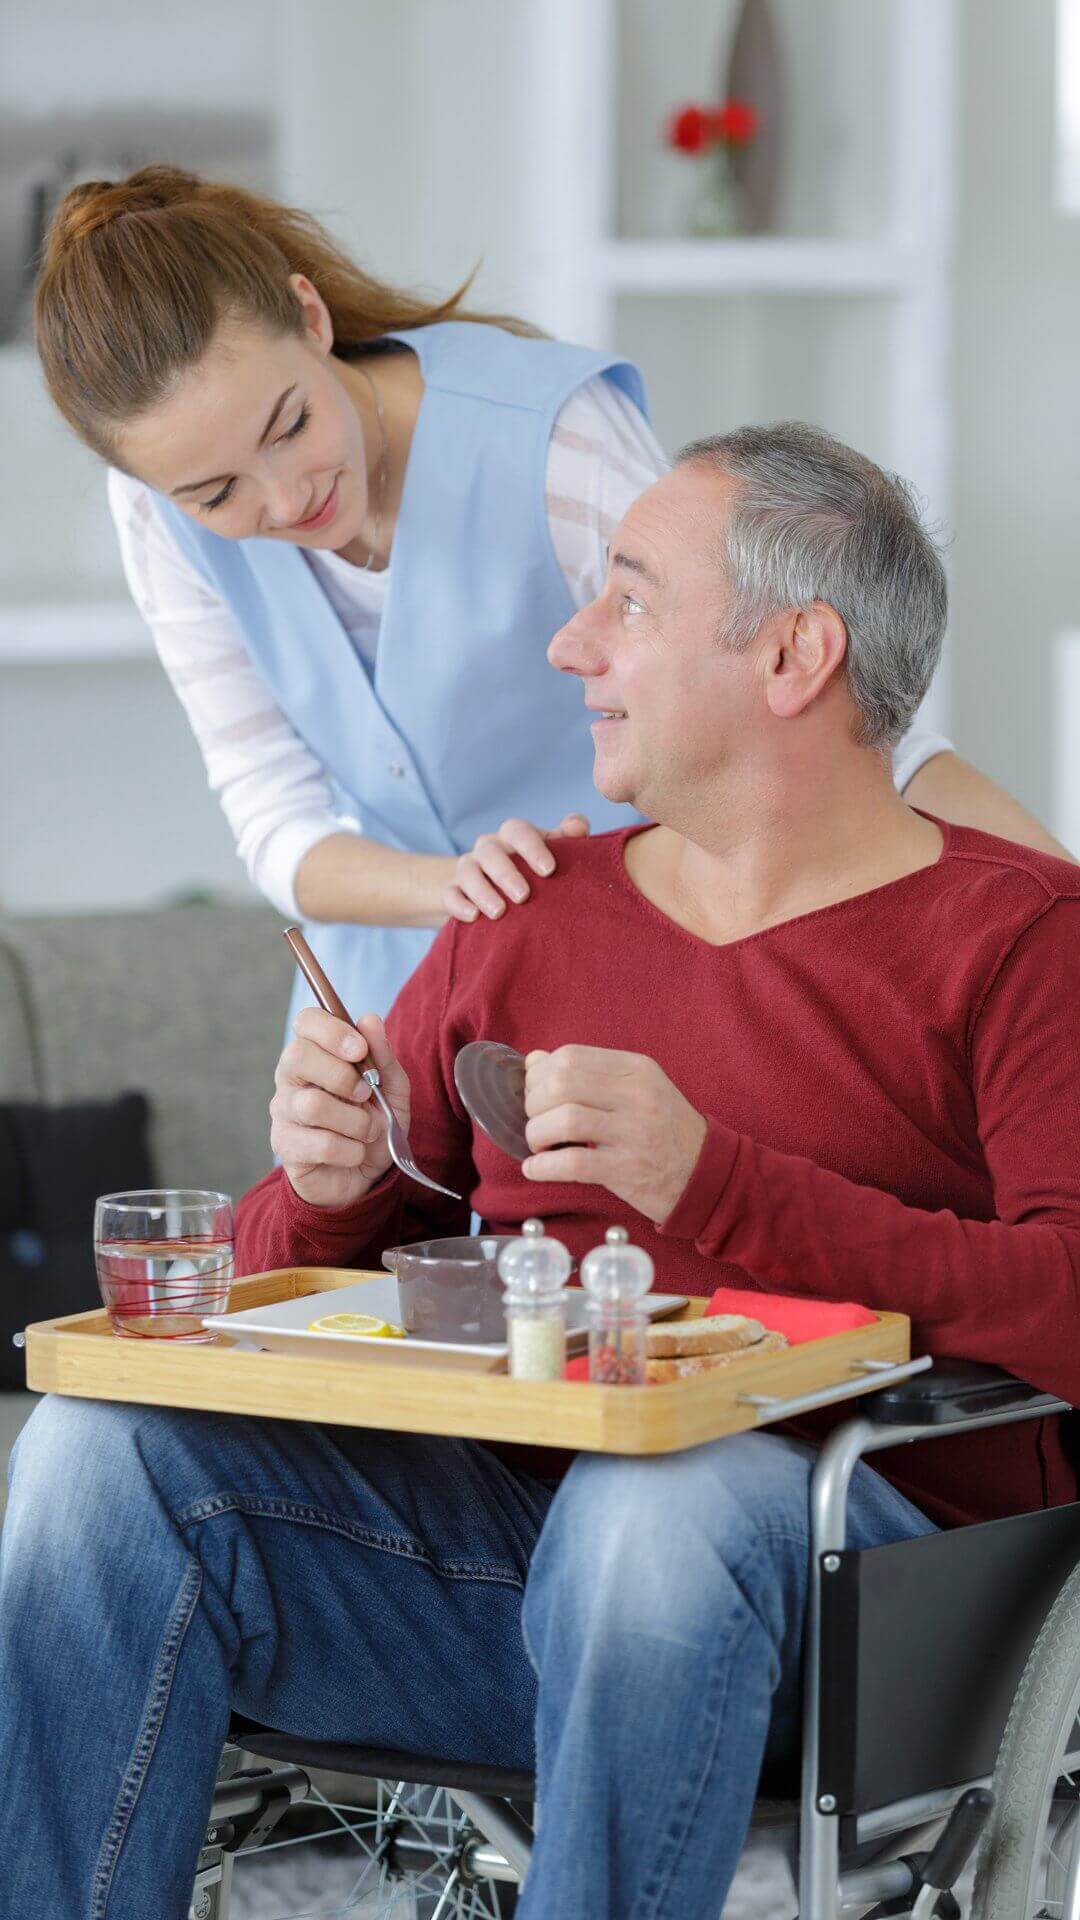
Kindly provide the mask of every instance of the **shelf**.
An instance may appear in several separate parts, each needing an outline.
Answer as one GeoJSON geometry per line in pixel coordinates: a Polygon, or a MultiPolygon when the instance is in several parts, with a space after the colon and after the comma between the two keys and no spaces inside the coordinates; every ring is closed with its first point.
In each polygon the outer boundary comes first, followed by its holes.
{"type": "Polygon", "coordinates": [[[808,240],[769,236],[710,240],[613,241],[601,246],[597,260],[597,279],[610,291],[635,293],[743,293],[887,294],[906,290],[920,281],[926,267],[920,251],[889,244],[836,240],[808,240]]]}
{"type": "Polygon", "coordinates": [[[131,601],[25,602],[0,608],[0,666],[31,666],[125,661],[153,657],[153,645],[148,628],[131,601]]]}

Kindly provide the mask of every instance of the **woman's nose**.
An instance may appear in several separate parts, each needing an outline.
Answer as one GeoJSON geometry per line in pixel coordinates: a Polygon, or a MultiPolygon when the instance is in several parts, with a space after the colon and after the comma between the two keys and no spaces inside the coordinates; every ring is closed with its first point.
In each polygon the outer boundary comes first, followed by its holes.
{"type": "Polygon", "coordinates": [[[307,505],[308,491],[297,482],[289,483],[283,480],[266,482],[264,497],[266,518],[274,529],[290,528],[316,508],[319,502],[313,500],[311,506],[307,505]]]}

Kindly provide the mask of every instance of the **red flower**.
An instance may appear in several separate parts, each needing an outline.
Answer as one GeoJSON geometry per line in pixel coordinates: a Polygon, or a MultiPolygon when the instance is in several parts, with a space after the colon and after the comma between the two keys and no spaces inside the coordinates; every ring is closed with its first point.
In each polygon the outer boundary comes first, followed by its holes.
{"type": "Polygon", "coordinates": [[[758,117],[755,109],[750,103],[737,99],[730,99],[707,115],[708,131],[712,138],[730,145],[744,145],[754,138],[758,127],[758,117]]]}
{"type": "Polygon", "coordinates": [[[710,116],[703,108],[689,103],[672,114],[667,124],[666,135],[668,144],[676,150],[691,154],[701,152],[711,141],[710,116]]]}

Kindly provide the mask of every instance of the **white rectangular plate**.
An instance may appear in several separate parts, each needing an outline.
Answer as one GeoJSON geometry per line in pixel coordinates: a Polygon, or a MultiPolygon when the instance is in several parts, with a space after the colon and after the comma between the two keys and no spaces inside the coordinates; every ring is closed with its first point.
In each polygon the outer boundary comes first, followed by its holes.
{"type": "MultiPolygon", "coordinates": [[[[328,1290],[231,1314],[204,1317],[203,1324],[214,1331],[229,1335],[239,1346],[276,1352],[324,1352],[363,1361],[381,1359],[401,1364],[428,1365],[475,1371],[496,1371],[506,1367],[507,1343],[465,1344],[429,1340],[407,1335],[404,1339],[311,1330],[311,1321],[330,1313],[353,1312],[375,1314],[393,1324],[402,1324],[396,1277],[388,1274],[358,1281],[356,1285],[328,1290]]],[[[580,1288],[567,1288],[569,1350],[580,1350],[585,1344],[585,1294],[580,1288]]],[[[678,1311],[687,1304],[686,1296],[650,1293],[645,1302],[650,1318],[660,1319],[678,1311]]]]}

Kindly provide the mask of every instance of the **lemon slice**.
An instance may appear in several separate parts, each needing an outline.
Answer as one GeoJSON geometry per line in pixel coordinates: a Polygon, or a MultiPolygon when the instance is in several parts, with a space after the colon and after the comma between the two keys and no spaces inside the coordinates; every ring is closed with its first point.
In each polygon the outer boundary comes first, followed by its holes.
{"type": "Polygon", "coordinates": [[[326,1331],[351,1335],[393,1338],[404,1338],[404,1329],[375,1316],[354,1312],[339,1312],[326,1315],[309,1324],[308,1331],[326,1331]]]}

